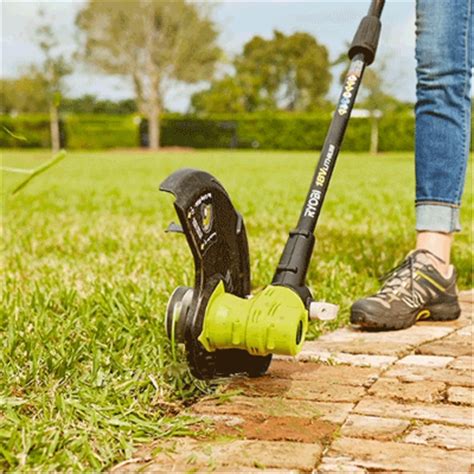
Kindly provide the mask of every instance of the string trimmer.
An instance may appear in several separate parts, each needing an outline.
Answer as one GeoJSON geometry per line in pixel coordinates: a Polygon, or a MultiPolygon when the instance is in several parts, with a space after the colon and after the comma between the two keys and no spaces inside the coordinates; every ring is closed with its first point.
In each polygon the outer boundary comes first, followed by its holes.
{"type": "Polygon", "coordinates": [[[181,225],[171,224],[168,230],[184,233],[194,258],[195,270],[194,287],[177,287],[169,300],[165,322],[167,334],[174,342],[184,343],[190,369],[196,377],[204,379],[241,373],[256,376],[264,374],[271,362],[272,354],[296,355],[302,348],[309,321],[319,310],[305,281],[315,241],[314,232],[365,68],[374,61],[381,28],[380,18],[385,0],[373,0],[367,16],[362,19],[349,50],[350,66],[343,85],[343,89],[329,128],[314,175],[297,226],[290,233],[271,284],[250,297],[250,278],[249,253],[244,223],[221,184],[211,175],[203,171],[183,169],[172,174],[161,184],[160,189],[175,195],[174,206],[181,225]]]}

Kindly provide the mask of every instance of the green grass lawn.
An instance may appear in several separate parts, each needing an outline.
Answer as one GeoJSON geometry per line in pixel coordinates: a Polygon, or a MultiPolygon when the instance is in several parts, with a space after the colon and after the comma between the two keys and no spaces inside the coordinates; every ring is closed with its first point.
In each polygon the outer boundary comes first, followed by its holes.
{"type": "MultiPolygon", "coordinates": [[[[317,158],[315,153],[213,151],[145,153],[137,152],[70,153],[64,162],[38,178],[14,198],[7,194],[23,176],[3,173],[3,204],[2,299],[0,315],[0,470],[101,470],[131,455],[135,446],[157,438],[186,433],[193,420],[175,415],[184,404],[213,388],[191,378],[181,357],[174,360],[162,325],[167,298],[177,285],[193,285],[193,264],[183,236],[163,233],[168,223],[175,218],[171,196],[158,192],[158,184],[169,174],[182,166],[204,169],[214,174],[228,190],[237,209],[244,215],[249,237],[253,286],[257,289],[270,281],[289,230],[295,225],[317,158]]],[[[377,278],[405,256],[414,243],[413,163],[411,154],[387,154],[376,157],[342,152],[317,231],[317,242],[308,279],[316,297],[342,305],[340,315],[331,326],[347,324],[350,301],[378,288],[377,278]]],[[[454,260],[459,272],[459,287],[466,288],[472,286],[472,176],[469,171],[463,210],[464,231],[455,240],[454,260]]],[[[35,167],[49,156],[46,152],[4,151],[4,166],[35,167]]],[[[310,333],[313,337],[329,327],[313,326],[310,333]]]]}

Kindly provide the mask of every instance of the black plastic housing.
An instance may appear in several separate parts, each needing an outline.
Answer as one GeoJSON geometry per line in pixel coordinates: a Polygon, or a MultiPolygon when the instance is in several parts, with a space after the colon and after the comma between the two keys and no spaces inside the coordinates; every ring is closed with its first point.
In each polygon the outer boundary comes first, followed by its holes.
{"type": "MultiPolygon", "coordinates": [[[[208,379],[240,373],[256,376],[263,375],[269,366],[272,356],[254,356],[243,350],[229,349],[207,352],[198,339],[201,333],[207,304],[217,284],[222,281],[227,292],[243,298],[250,294],[250,276],[249,255],[246,231],[242,217],[236,210],[223,186],[209,173],[192,169],[181,169],[169,176],[160,186],[160,190],[171,193],[176,197],[174,206],[184,234],[193,255],[195,267],[195,280],[191,301],[187,303],[177,329],[178,338],[184,341],[189,366],[193,375],[201,379],[208,379]]],[[[169,306],[183,301],[184,296],[190,288],[181,287],[172,295],[169,306]]],[[[170,318],[174,309],[169,307],[167,313],[167,334],[171,335],[170,318]]]]}
{"type": "Polygon", "coordinates": [[[305,280],[315,241],[314,235],[310,232],[294,229],[290,234],[272,281],[273,285],[285,286],[294,290],[300,297],[307,308],[312,300],[312,296],[310,291],[305,284],[305,280]]]}

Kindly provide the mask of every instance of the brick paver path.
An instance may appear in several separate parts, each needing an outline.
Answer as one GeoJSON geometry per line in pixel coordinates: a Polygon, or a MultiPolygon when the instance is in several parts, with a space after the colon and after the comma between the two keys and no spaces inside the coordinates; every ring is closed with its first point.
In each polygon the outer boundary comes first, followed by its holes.
{"type": "Polygon", "coordinates": [[[258,379],[235,378],[223,388],[221,396],[202,400],[190,409],[207,427],[208,434],[161,441],[138,450],[136,457],[116,467],[113,472],[313,472],[317,473],[338,472],[473,472],[473,350],[472,343],[474,291],[461,293],[463,314],[459,320],[445,323],[425,322],[403,331],[370,333],[344,328],[307,343],[297,360],[281,358],[273,362],[268,375],[258,379]]]}

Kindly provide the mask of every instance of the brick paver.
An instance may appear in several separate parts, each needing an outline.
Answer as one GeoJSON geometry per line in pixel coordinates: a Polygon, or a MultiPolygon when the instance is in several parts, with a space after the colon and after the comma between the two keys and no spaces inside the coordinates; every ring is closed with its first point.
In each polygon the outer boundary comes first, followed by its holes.
{"type": "Polygon", "coordinates": [[[258,379],[235,378],[220,389],[220,395],[201,400],[187,411],[186,416],[194,416],[196,420],[196,435],[162,441],[139,448],[135,457],[115,467],[113,472],[312,472],[317,473],[340,472],[362,473],[381,472],[474,472],[473,425],[473,301],[474,291],[461,293],[462,316],[457,321],[447,322],[426,321],[406,330],[389,332],[363,332],[348,328],[339,329],[305,345],[297,359],[275,358],[268,374],[258,379]]]}
{"type": "MultiPolygon", "coordinates": [[[[341,438],[334,441],[329,450],[328,457],[335,455],[343,456],[349,459],[350,465],[365,469],[361,472],[387,471],[406,472],[435,472],[446,473],[471,472],[472,462],[472,456],[469,451],[461,450],[455,450],[449,451],[429,446],[422,446],[414,444],[408,444],[400,442],[369,440],[357,438],[341,438]]],[[[327,459],[323,459],[323,465],[327,463],[327,459]]],[[[325,472],[324,468],[319,470],[325,472]]]]}
{"type": "Polygon", "coordinates": [[[424,367],[443,368],[448,366],[454,359],[454,357],[439,356],[427,355],[409,355],[399,360],[395,365],[408,365],[420,367],[424,367]]]}
{"type": "Polygon", "coordinates": [[[472,388],[454,386],[447,389],[447,400],[451,403],[467,405],[474,405],[474,392],[472,388]]]}
{"type": "Polygon", "coordinates": [[[404,442],[441,447],[447,449],[461,449],[472,450],[473,438],[473,432],[471,428],[443,425],[434,423],[424,425],[414,426],[409,432],[403,440],[404,442]]]}
{"type": "Polygon", "coordinates": [[[398,437],[404,433],[410,425],[410,421],[393,418],[389,418],[372,416],[366,416],[354,414],[350,414],[342,427],[341,432],[342,436],[373,439],[384,440],[392,440],[398,437]]]}
{"type": "Polygon", "coordinates": [[[446,384],[441,382],[426,381],[414,382],[402,382],[395,378],[384,378],[382,377],[373,384],[368,390],[368,394],[378,398],[391,399],[397,400],[403,402],[424,402],[429,403],[440,402],[445,398],[446,384]]]}

